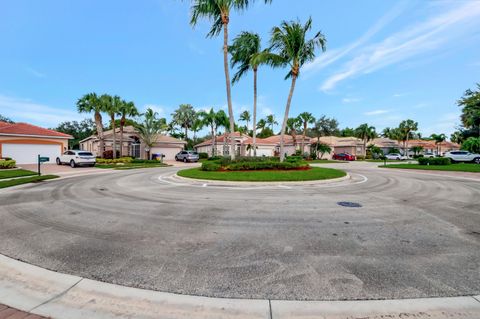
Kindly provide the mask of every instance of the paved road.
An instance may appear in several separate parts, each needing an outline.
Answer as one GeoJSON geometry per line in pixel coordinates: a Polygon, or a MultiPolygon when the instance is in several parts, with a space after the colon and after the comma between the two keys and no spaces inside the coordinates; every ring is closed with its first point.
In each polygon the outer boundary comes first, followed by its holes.
{"type": "Polygon", "coordinates": [[[58,180],[17,190],[0,193],[0,253],[50,269],[117,284],[185,294],[226,297],[311,300],[323,300],[449,296],[480,294],[480,181],[411,172],[375,168],[373,164],[333,164],[347,169],[353,180],[313,186],[226,187],[187,182],[171,177],[178,167],[136,170],[58,180]],[[355,208],[338,206],[339,200],[360,203],[363,207],[355,208]]]}

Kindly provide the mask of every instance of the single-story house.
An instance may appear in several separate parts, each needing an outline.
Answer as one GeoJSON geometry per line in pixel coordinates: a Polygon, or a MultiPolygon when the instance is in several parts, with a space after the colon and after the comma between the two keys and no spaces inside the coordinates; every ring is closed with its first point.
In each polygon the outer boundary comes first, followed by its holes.
{"type": "MultiPolygon", "coordinates": [[[[320,137],[320,143],[328,145],[332,148],[330,153],[325,153],[322,158],[325,159],[332,159],[333,154],[346,153],[358,156],[363,156],[365,153],[364,145],[362,140],[354,137],[345,137],[329,136],[320,137]]],[[[316,142],[316,139],[313,140],[316,142]]]]}
{"type": "MultiPolygon", "coordinates": [[[[211,157],[213,153],[213,145],[215,145],[215,154],[219,156],[228,155],[230,152],[230,134],[226,133],[215,137],[215,143],[212,138],[205,141],[194,146],[195,150],[200,153],[206,153],[211,157]]],[[[257,148],[256,152],[257,156],[278,156],[280,149],[280,135],[275,135],[267,138],[256,138],[256,142],[257,148]]],[[[253,155],[253,138],[245,134],[235,132],[234,135],[236,151],[236,156],[249,156],[253,155]]],[[[301,136],[297,136],[294,144],[292,136],[286,135],[284,137],[284,146],[286,155],[291,155],[301,148],[301,136]]],[[[304,152],[310,152],[310,137],[305,137],[304,152]]]]}
{"type": "Polygon", "coordinates": [[[68,140],[74,138],[70,135],[52,130],[25,123],[9,123],[0,121],[0,158],[4,158],[8,157],[16,160],[17,164],[32,164],[37,163],[39,154],[43,157],[49,157],[49,163],[55,163],[56,158],[68,149],[68,140]]]}
{"type": "MultiPolygon", "coordinates": [[[[127,156],[131,156],[137,158],[146,159],[147,157],[146,145],[142,141],[136,130],[132,125],[124,127],[122,151],[122,155],[127,156]]],[[[164,154],[164,160],[174,160],[176,154],[184,149],[187,142],[165,135],[158,135],[155,143],[150,150],[150,154],[164,154]]],[[[80,141],[80,149],[91,152],[97,156],[101,156],[100,145],[100,140],[97,135],[92,135],[80,141]]],[[[113,150],[113,130],[104,131],[105,151],[113,150]]],[[[117,151],[120,151],[120,129],[116,127],[115,134],[117,151]]]]}

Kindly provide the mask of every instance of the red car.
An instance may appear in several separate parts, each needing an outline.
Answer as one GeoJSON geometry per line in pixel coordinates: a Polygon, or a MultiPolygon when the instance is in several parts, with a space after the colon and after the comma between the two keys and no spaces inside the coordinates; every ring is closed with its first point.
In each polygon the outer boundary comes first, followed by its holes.
{"type": "Polygon", "coordinates": [[[334,154],[332,158],[334,160],[354,161],[356,160],[356,156],[348,153],[341,153],[337,154],[334,154]]]}

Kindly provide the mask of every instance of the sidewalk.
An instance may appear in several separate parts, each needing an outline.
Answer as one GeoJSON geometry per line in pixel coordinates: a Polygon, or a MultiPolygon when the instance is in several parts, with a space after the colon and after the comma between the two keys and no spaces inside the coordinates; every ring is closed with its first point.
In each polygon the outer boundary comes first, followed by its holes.
{"type": "Polygon", "coordinates": [[[240,319],[244,318],[281,319],[291,318],[306,319],[320,318],[327,319],[378,319],[382,318],[397,319],[405,318],[426,319],[480,319],[480,296],[472,297],[429,298],[420,299],[355,301],[294,301],[210,298],[159,292],[126,287],[90,280],[75,276],[57,273],[31,265],[0,255],[0,302],[32,314],[60,319],[131,318],[206,319],[240,319]]]}

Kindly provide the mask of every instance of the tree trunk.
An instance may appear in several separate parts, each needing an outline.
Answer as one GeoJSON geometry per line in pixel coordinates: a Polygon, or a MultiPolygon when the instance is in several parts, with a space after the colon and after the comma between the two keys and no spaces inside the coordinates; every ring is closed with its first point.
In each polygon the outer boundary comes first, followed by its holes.
{"type": "Polygon", "coordinates": [[[403,155],[407,156],[408,159],[408,147],[409,137],[407,133],[406,139],[405,150],[405,154],[403,155]]]}
{"type": "Polygon", "coordinates": [[[125,117],[123,115],[120,121],[120,143],[119,141],[120,147],[120,157],[123,157],[123,137],[125,121],[125,117]]]}
{"type": "Polygon", "coordinates": [[[302,157],[304,153],[304,149],[305,139],[307,127],[307,123],[305,121],[304,126],[303,134],[302,136],[301,151],[302,157]]]}
{"type": "Polygon", "coordinates": [[[288,118],[289,114],[289,111],[294,90],[297,76],[296,74],[292,75],[292,79],[291,86],[285,110],[284,120],[283,120],[281,132],[280,149],[280,162],[283,162],[285,158],[284,149],[284,137],[288,118]]]}
{"type": "Polygon", "coordinates": [[[212,143],[212,157],[216,155],[216,148],[215,131],[213,126],[211,127],[212,143]]]}
{"type": "Polygon", "coordinates": [[[235,155],[234,122],[234,117],[232,104],[231,97],[231,86],[229,73],[228,56],[228,17],[225,17],[223,25],[224,29],[224,44],[223,48],[224,56],[224,66],[226,86],[229,118],[230,126],[230,139],[231,139],[230,143],[231,159],[235,159],[235,155]]]}
{"type": "Polygon", "coordinates": [[[254,68],[254,96],[253,115],[253,128],[252,126],[253,134],[253,152],[255,158],[257,155],[257,150],[256,152],[257,147],[256,144],[256,123],[257,103],[257,68],[254,68]]]}
{"type": "Polygon", "coordinates": [[[188,127],[185,127],[185,141],[188,141],[188,127]]]}
{"type": "Polygon", "coordinates": [[[95,121],[97,130],[97,134],[99,139],[99,153],[101,153],[96,155],[99,156],[102,158],[103,158],[105,149],[104,137],[103,130],[103,126],[101,114],[99,112],[95,112],[95,121]]]}
{"type": "Polygon", "coordinates": [[[115,119],[113,114],[111,117],[112,124],[113,138],[112,148],[113,150],[113,159],[117,158],[116,157],[116,140],[115,123],[115,119]]]}

